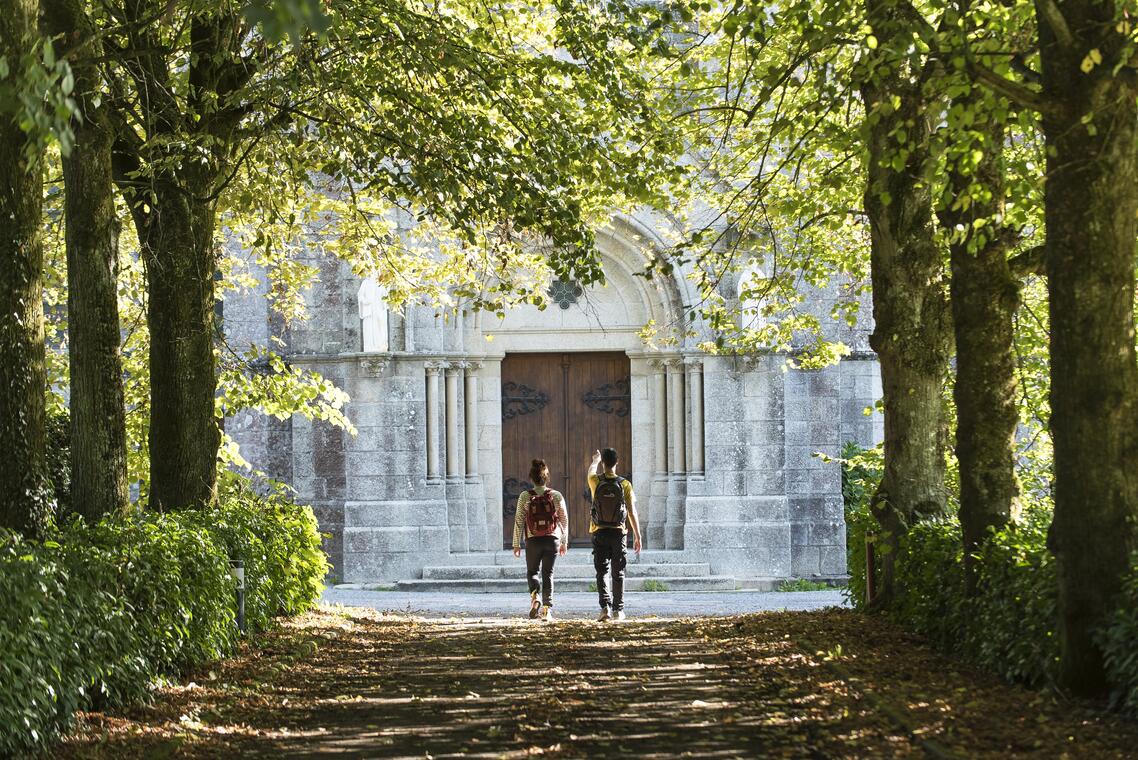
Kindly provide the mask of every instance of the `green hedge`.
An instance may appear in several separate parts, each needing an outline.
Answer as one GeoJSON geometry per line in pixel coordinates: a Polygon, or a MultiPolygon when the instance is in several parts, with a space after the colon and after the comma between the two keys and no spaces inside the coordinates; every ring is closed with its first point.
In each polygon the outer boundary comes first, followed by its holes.
{"type": "MultiPolygon", "coordinates": [[[[889,614],[905,626],[925,636],[947,650],[1009,680],[1037,686],[1055,683],[1059,651],[1055,627],[1058,616],[1057,581],[1053,557],[1046,548],[1046,533],[1052,517],[1048,504],[1036,504],[1028,508],[1015,523],[991,535],[979,556],[977,594],[969,599],[965,593],[959,522],[954,515],[912,526],[899,545],[896,573],[905,582],[889,614]]],[[[865,597],[865,533],[876,525],[868,509],[868,500],[880,475],[879,459],[872,452],[843,451],[843,488],[845,492],[850,580],[847,593],[854,606],[863,606],[865,597]]],[[[1138,554],[1111,622],[1100,633],[1110,679],[1119,703],[1138,715],[1138,581],[1138,554]]]]}
{"type": "Polygon", "coordinates": [[[279,495],[262,496],[236,489],[214,510],[108,519],[91,526],[76,519],[44,543],[29,542],[0,531],[0,756],[35,750],[68,729],[77,710],[136,702],[146,698],[156,680],[233,652],[237,640],[234,585],[229,573],[229,557],[245,561],[247,625],[251,631],[265,630],[277,614],[296,614],[312,606],[319,595],[327,568],[312,510],[294,504],[279,495]]]}

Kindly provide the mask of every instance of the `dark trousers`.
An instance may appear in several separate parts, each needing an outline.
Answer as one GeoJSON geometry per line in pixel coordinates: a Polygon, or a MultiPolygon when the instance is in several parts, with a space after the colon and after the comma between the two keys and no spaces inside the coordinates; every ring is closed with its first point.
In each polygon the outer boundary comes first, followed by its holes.
{"type": "Polygon", "coordinates": [[[618,611],[623,609],[624,578],[627,561],[625,539],[624,533],[618,528],[603,528],[596,531],[592,537],[594,565],[596,572],[596,580],[600,606],[618,611]],[[610,595],[608,580],[610,565],[612,576],[612,590],[610,595]]]}
{"type": "Polygon", "coordinates": [[[530,594],[541,590],[543,604],[547,606],[551,605],[553,586],[553,568],[558,555],[560,542],[558,536],[528,537],[526,544],[527,575],[530,594]]]}

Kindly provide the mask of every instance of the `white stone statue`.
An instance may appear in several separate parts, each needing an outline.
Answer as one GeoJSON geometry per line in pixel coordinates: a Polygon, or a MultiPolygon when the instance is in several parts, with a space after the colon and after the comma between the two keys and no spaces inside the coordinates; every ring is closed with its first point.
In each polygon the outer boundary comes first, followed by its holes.
{"type": "Polygon", "coordinates": [[[766,277],[758,260],[752,260],[740,273],[736,294],[740,303],[740,326],[749,329],[758,329],[764,325],[764,321],[760,312],[761,302],[754,291],[761,288],[766,277]]]}
{"type": "Polygon", "coordinates": [[[378,283],[374,277],[369,277],[363,280],[358,293],[358,311],[362,327],[362,352],[387,352],[389,348],[388,321],[388,307],[386,301],[387,289],[378,283]]]}

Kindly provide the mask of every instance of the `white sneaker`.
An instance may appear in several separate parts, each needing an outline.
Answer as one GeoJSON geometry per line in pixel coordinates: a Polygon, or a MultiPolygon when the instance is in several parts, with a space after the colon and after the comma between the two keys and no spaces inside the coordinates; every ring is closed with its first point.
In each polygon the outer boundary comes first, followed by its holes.
{"type": "Polygon", "coordinates": [[[554,618],[551,607],[547,605],[543,607],[542,614],[542,620],[548,622],[553,621],[554,618]]]}
{"type": "Polygon", "coordinates": [[[619,610],[615,612],[614,619],[617,621],[624,621],[626,618],[625,612],[623,610],[619,610]]]}
{"type": "Polygon", "coordinates": [[[603,622],[610,621],[611,617],[609,609],[606,607],[602,609],[598,619],[599,622],[603,622]]]}

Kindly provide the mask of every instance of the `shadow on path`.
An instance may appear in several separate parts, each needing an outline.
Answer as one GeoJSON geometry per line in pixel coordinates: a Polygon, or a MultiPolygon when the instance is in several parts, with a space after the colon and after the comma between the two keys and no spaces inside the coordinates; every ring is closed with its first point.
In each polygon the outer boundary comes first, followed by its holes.
{"type": "Polygon", "coordinates": [[[89,757],[349,756],[354,757],[521,757],[525,756],[746,757],[1048,756],[1123,757],[1138,737],[1135,725],[1097,715],[1042,694],[1010,688],[933,654],[912,637],[852,612],[772,613],[731,618],[631,621],[624,623],[428,620],[358,609],[312,613],[261,639],[262,651],[251,651],[197,678],[197,683],[168,689],[154,705],[123,716],[88,715],[88,725],[61,748],[60,756],[89,757]]]}

